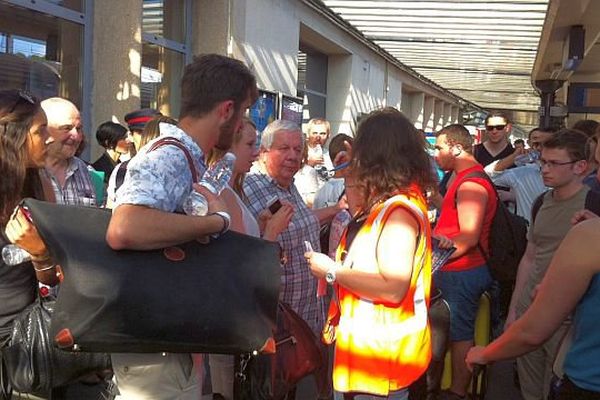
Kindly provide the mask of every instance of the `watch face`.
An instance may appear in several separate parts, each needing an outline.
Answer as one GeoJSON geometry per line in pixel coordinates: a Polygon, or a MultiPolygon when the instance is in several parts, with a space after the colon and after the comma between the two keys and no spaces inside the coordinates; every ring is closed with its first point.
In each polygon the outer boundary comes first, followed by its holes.
{"type": "Polygon", "coordinates": [[[326,274],[325,278],[327,282],[327,283],[331,284],[334,283],[334,282],[336,278],[335,272],[331,271],[328,271],[326,274]]]}

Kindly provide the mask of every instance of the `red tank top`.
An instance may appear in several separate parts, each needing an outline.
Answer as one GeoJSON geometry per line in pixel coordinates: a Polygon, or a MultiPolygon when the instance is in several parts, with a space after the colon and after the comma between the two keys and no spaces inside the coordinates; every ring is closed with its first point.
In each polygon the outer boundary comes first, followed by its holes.
{"type": "MultiPolygon", "coordinates": [[[[486,252],[489,252],[489,236],[491,225],[497,206],[496,192],[490,181],[482,177],[470,177],[465,180],[465,176],[473,172],[478,171],[483,172],[483,168],[479,164],[457,174],[456,178],[452,184],[448,189],[442,203],[442,210],[433,234],[445,235],[451,239],[460,233],[460,227],[458,219],[458,214],[456,206],[456,193],[460,185],[466,181],[471,181],[482,185],[486,190],[488,194],[488,199],[485,213],[483,226],[479,242],[486,252]]],[[[482,265],[486,262],[478,247],[479,246],[475,246],[470,249],[462,256],[449,261],[442,269],[444,271],[459,271],[468,270],[482,265]]]]}

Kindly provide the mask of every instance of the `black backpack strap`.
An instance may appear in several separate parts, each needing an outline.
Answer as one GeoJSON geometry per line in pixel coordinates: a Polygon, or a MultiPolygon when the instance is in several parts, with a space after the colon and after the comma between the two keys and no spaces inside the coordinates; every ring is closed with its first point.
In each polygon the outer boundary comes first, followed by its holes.
{"type": "Polygon", "coordinates": [[[121,185],[123,184],[127,169],[128,164],[130,160],[128,160],[121,163],[118,168],[115,183],[115,191],[120,188],[121,185]]]}
{"type": "Polygon", "coordinates": [[[585,203],[585,209],[589,210],[590,211],[599,216],[600,216],[600,192],[589,190],[586,196],[585,203]]]}
{"type": "Polygon", "coordinates": [[[531,225],[533,225],[537,216],[537,215],[543,204],[544,198],[546,194],[549,191],[544,191],[535,199],[532,205],[531,218],[531,225]]]}
{"type": "MultiPolygon", "coordinates": [[[[468,180],[470,178],[481,178],[486,180],[491,184],[497,199],[497,201],[500,201],[497,191],[492,181],[487,174],[483,171],[473,171],[465,176],[461,182],[461,184],[468,180]]],[[[455,192],[454,200],[455,208],[457,204],[458,188],[455,192]]]]}

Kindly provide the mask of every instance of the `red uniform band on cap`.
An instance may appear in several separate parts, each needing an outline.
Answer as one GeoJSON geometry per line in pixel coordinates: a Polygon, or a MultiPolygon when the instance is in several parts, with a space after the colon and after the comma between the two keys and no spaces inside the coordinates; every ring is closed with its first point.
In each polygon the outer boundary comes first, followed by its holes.
{"type": "Polygon", "coordinates": [[[141,116],[143,117],[138,117],[127,120],[126,121],[127,124],[131,125],[139,123],[145,123],[149,121],[154,117],[150,116],[141,116]]]}

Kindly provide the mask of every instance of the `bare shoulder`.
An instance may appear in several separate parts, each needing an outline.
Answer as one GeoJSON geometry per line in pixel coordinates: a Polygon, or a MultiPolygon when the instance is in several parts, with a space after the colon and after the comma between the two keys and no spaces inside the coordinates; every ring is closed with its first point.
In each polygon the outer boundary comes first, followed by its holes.
{"type": "Polygon", "coordinates": [[[405,207],[395,207],[392,211],[388,217],[383,230],[390,229],[397,229],[401,227],[405,229],[414,230],[414,231],[418,230],[419,225],[417,217],[414,213],[405,207]]]}
{"type": "MultiPolygon", "coordinates": [[[[589,250],[593,249],[592,245],[598,245],[600,242],[600,218],[593,218],[579,223],[572,228],[569,232],[568,237],[572,242],[578,246],[585,247],[589,250]]],[[[600,258],[600,252],[596,252],[600,258]]]]}
{"type": "Polygon", "coordinates": [[[460,198],[467,198],[465,197],[474,198],[483,198],[487,199],[488,195],[488,191],[482,183],[471,180],[469,180],[460,184],[457,191],[457,196],[460,198]]]}
{"type": "Polygon", "coordinates": [[[600,241],[600,218],[595,218],[578,223],[571,229],[563,241],[562,245],[565,256],[569,256],[573,262],[580,260],[582,264],[588,265],[595,273],[600,272],[600,252],[596,251],[596,247],[600,241]]]}

